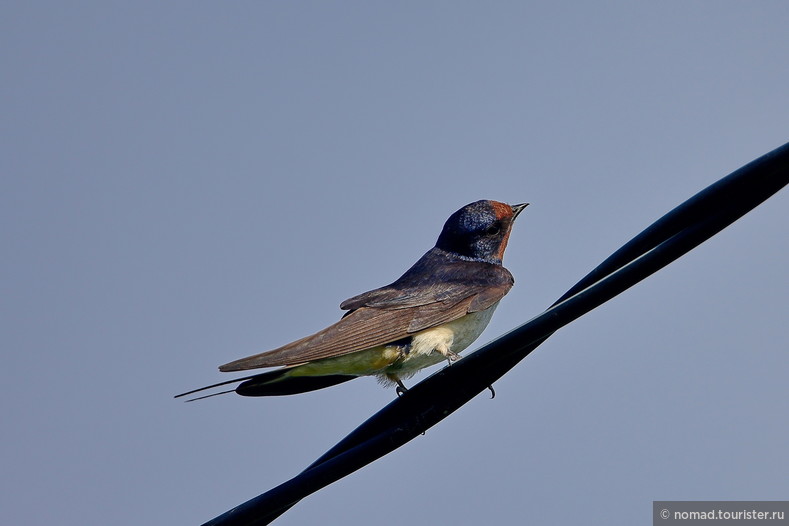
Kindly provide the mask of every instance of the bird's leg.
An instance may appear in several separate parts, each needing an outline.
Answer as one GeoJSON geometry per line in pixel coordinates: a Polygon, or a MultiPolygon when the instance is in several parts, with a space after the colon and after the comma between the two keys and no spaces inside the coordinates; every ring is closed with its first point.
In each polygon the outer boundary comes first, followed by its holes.
{"type": "Polygon", "coordinates": [[[396,393],[398,397],[402,396],[408,390],[399,377],[394,374],[390,373],[386,375],[389,380],[396,382],[397,386],[396,389],[396,393]]]}
{"type": "Polygon", "coordinates": [[[493,389],[492,385],[490,385],[486,388],[490,390],[491,394],[491,399],[495,398],[496,394],[494,389],[493,389]]]}
{"type": "Polygon", "coordinates": [[[434,349],[447,359],[449,366],[453,362],[458,360],[462,357],[460,355],[454,352],[445,344],[441,344],[434,349]]]}

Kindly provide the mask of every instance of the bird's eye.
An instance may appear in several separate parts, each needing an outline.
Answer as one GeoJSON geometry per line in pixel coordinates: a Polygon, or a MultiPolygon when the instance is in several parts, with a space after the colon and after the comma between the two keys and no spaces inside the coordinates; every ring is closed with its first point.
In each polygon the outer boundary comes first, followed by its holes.
{"type": "Polygon", "coordinates": [[[494,225],[494,226],[489,227],[486,231],[486,234],[491,235],[495,235],[499,233],[500,232],[500,228],[499,227],[494,225]]]}

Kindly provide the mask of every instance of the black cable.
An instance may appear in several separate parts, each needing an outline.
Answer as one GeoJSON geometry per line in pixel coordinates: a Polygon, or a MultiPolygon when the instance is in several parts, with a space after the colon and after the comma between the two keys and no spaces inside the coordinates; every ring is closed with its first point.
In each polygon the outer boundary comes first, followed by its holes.
{"type": "Polygon", "coordinates": [[[567,292],[548,310],[452,365],[432,375],[383,408],[294,478],[208,522],[204,526],[254,526],[268,524],[303,498],[378,459],[423,433],[491,385],[557,330],[617,295],[680,257],[717,233],[768,198],[789,183],[789,142],[750,163],[706,188],[665,215],[614,253],[567,292]]]}

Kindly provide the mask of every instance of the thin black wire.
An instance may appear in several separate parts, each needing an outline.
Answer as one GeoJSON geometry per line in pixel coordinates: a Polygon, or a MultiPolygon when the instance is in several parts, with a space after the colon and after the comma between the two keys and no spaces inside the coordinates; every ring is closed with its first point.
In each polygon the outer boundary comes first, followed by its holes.
{"type": "Polygon", "coordinates": [[[303,498],[353,472],[405,444],[448,416],[501,377],[557,330],[617,295],[680,257],[717,233],[768,198],[789,183],[789,142],[709,186],[661,218],[618,250],[574,286],[546,311],[452,365],[428,377],[366,421],[297,476],[209,521],[203,526],[256,526],[270,523],[303,498]]]}

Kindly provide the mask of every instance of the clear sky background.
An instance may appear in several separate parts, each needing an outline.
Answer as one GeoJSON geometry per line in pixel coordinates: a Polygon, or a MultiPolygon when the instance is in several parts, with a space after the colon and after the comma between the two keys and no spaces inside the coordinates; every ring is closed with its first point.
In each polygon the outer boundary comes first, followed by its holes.
{"type": "MultiPolygon", "coordinates": [[[[199,524],[295,475],[396,395],[368,378],[293,398],[250,399],[229,395],[186,405],[172,395],[227,378],[216,365],[287,343],[338,320],[342,299],[393,281],[433,244],[445,219],[460,206],[481,198],[532,203],[517,222],[504,263],[517,279],[479,343],[484,343],[536,315],[620,245],[698,190],[789,140],[789,2],[14,2],[0,6],[2,122],[0,199],[2,367],[0,371],[0,520],[12,525],[199,524]]],[[[789,494],[789,279],[789,192],[785,191],[668,268],[562,330],[496,384],[494,401],[485,392],[432,430],[394,453],[301,502],[276,523],[286,525],[648,524],[653,499],[786,499],[789,494]]]]}

